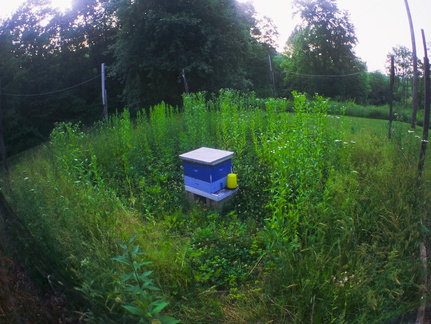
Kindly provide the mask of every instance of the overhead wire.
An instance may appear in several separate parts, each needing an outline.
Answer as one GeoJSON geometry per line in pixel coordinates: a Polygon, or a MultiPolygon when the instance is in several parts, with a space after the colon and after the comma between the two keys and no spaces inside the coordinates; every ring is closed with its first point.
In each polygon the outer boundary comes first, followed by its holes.
{"type": "Polygon", "coordinates": [[[2,95],[6,96],[15,97],[33,97],[49,95],[55,94],[71,90],[78,87],[90,82],[100,77],[102,75],[100,74],[90,79],[76,85],[61,89],[43,93],[33,94],[18,94],[6,93],[2,92],[2,95]]]}
{"type": "Polygon", "coordinates": [[[298,73],[286,71],[287,74],[290,74],[304,77],[315,78],[333,78],[348,77],[355,76],[360,74],[363,72],[357,72],[348,74],[332,75],[322,75],[304,74],[298,73]]]}

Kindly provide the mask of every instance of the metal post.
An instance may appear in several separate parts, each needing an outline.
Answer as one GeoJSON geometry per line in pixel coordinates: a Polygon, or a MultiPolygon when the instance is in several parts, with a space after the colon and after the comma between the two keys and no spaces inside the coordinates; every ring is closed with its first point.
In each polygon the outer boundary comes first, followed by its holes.
{"type": "Polygon", "coordinates": [[[392,132],[393,112],[393,98],[394,78],[395,73],[394,66],[394,57],[395,56],[391,55],[391,59],[390,78],[390,82],[389,101],[389,123],[388,138],[391,139],[392,132]]]}
{"type": "Polygon", "coordinates": [[[189,89],[186,77],[185,70],[186,69],[182,69],[182,76],[184,81],[185,93],[188,94],[189,94],[189,89]]]}
{"type": "Polygon", "coordinates": [[[272,83],[273,95],[274,99],[276,97],[275,80],[272,64],[271,56],[269,54],[268,56],[269,65],[270,71],[270,78],[272,83]]]}
{"type": "Polygon", "coordinates": [[[107,95],[105,77],[106,79],[106,70],[105,63],[102,63],[101,68],[101,74],[102,98],[102,102],[104,107],[103,114],[106,119],[108,116],[108,110],[107,95]]]}

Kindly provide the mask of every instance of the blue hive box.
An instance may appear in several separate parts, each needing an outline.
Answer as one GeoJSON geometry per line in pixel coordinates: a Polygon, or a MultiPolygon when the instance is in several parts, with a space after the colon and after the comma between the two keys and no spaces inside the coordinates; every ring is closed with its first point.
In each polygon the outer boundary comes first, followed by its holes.
{"type": "Polygon", "coordinates": [[[227,180],[227,175],[232,172],[232,157],[235,153],[228,151],[215,149],[204,147],[179,155],[184,169],[184,182],[187,190],[192,191],[198,194],[213,194],[225,188],[227,180]]]}

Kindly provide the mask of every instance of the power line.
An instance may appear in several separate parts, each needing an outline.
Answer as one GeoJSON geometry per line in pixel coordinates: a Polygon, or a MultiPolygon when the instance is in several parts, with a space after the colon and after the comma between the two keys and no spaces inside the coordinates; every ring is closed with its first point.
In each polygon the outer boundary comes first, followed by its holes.
{"type": "Polygon", "coordinates": [[[92,78],[79,84],[66,88],[58,90],[43,93],[35,94],[17,94],[5,93],[1,93],[5,96],[16,97],[34,97],[48,95],[56,94],[62,92],[64,92],[73,89],[90,82],[100,77],[101,76],[99,73],[99,75],[92,78]]]}
{"type": "Polygon", "coordinates": [[[306,77],[313,78],[328,78],[326,77],[332,78],[349,77],[358,75],[362,73],[363,72],[357,72],[348,74],[332,75],[321,75],[303,74],[299,73],[291,72],[286,71],[287,74],[289,74],[306,77]]]}

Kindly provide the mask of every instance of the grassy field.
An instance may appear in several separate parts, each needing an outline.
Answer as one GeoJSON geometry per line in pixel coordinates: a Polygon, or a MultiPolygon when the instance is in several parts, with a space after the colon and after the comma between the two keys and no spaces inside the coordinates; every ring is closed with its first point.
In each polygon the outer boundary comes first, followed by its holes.
{"type": "MultiPolygon", "coordinates": [[[[61,124],[52,133],[50,143],[17,159],[10,173],[10,200],[18,214],[61,270],[70,274],[75,284],[94,305],[85,316],[91,322],[149,322],[156,319],[164,323],[263,323],[385,323],[416,311],[423,295],[423,265],[419,257],[419,244],[429,236],[430,187],[428,181],[417,181],[417,161],[421,140],[419,130],[411,131],[406,123],[395,122],[390,140],[387,121],[348,117],[335,114],[336,105],[319,96],[310,100],[296,92],[292,103],[276,99],[261,100],[235,91],[226,90],[209,98],[203,93],[185,96],[182,110],[162,104],[153,107],[149,115],[143,112],[132,119],[127,111],[99,124],[90,132],[84,132],[79,125],[61,124]],[[209,210],[205,206],[189,204],[185,199],[181,165],[178,155],[203,146],[234,151],[233,168],[238,175],[240,190],[233,202],[221,211],[209,210]]],[[[427,163],[423,179],[428,179],[430,168],[427,163]]]]}

